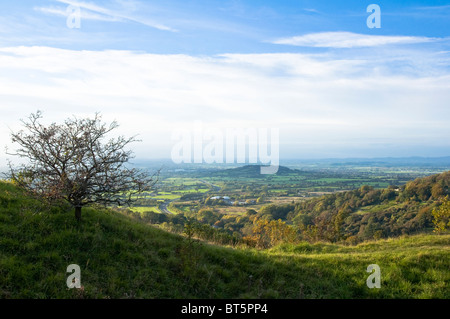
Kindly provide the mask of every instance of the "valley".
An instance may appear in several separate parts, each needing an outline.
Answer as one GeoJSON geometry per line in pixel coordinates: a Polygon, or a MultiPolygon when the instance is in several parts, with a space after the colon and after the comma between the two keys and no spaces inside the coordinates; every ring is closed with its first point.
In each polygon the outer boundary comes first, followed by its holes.
{"type": "Polygon", "coordinates": [[[161,171],[160,180],[155,186],[155,190],[128,210],[127,214],[145,220],[157,220],[156,224],[165,229],[179,233],[183,233],[186,220],[191,219],[205,227],[210,227],[212,232],[220,230],[240,242],[253,236],[256,219],[276,220],[281,219],[286,225],[294,227],[300,239],[355,243],[369,239],[386,238],[403,234],[432,231],[432,220],[431,211],[437,204],[440,197],[448,193],[449,178],[445,177],[439,182],[445,189],[433,198],[431,193],[433,185],[428,185],[428,193],[419,198],[405,192],[406,185],[416,179],[444,172],[450,168],[448,158],[444,158],[440,161],[423,159],[407,159],[346,160],[307,162],[291,162],[291,167],[281,166],[275,175],[261,175],[259,165],[243,165],[232,167],[213,167],[206,165],[188,165],[184,168],[172,167],[161,171]],[[345,213],[341,212],[339,226],[336,220],[339,209],[345,209],[345,213]],[[154,216],[162,212],[167,216],[154,216]],[[391,224],[394,219],[397,219],[396,225],[391,224]]]}

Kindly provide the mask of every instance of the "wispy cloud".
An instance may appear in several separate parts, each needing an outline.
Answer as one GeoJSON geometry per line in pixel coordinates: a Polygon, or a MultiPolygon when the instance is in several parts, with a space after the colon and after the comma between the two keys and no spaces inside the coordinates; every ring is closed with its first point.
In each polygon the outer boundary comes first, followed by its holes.
{"type": "Polygon", "coordinates": [[[411,36],[392,36],[370,35],[361,34],[349,32],[322,32],[320,33],[314,33],[298,36],[283,38],[272,41],[272,43],[277,44],[311,47],[345,48],[364,47],[372,47],[393,44],[409,44],[430,42],[435,41],[435,38],[411,36]]]}
{"type": "Polygon", "coordinates": [[[48,14],[63,16],[68,16],[67,6],[79,7],[81,10],[81,19],[115,22],[132,22],[144,25],[153,28],[166,31],[176,32],[177,30],[149,18],[140,16],[136,13],[138,5],[135,2],[130,5],[125,2],[116,2],[120,5],[120,9],[113,9],[88,2],[73,0],[55,0],[58,2],[67,5],[66,7],[58,7],[54,6],[48,7],[35,7],[35,10],[48,14]]]}
{"type": "Polygon", "coordinates": [[[304,8],[303,10],[307,12],[319,14],[317,13],[320,13],[317,9],[311,8],[304,8]]]}
{"type": "MultiPolygon", "coordinates": [[[[117,22],[121,21],[122,22],[125,20],[116,16],[106,15],[102,14],[98,14],[92,11],[84,10],[80,12],[80,18],[84,20],[91,20],[102,21],[117,22]]],[[[43,13],[48,14],[60,16],[67,17],[69,14],[65,8],[59,7],[36,7],[35,10],[43,13]]]]}

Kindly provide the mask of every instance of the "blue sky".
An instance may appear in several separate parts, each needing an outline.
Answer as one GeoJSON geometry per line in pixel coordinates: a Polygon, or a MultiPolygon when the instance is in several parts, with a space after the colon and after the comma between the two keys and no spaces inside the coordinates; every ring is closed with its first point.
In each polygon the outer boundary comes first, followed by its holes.
{"type": "Polygon", "coordinates": [[[247,0],[217,1],[142,1],[127,0],[105,1],[53,0],[46,1],[26,0],[24,1],[1,1],[0,6],[2,30],[0,43],[4,46],[19,45],[42,45],[68,49],[89,50],[115,49],[122,50],[142,50],[146,52],[168,54],[204,54],[274,52],[305,52],[305,48],[294,48],[272,44],[275,39],[319,32],[342,31],[373,35],[440,37],[447,38],[450,27],[450,1],[340,1],[251,1],[247,0]],[[366,20],[369,15],[366,11],[367,6],[372,3],[378,4],[382,12],[382,28],[369,29],[366,24],[366,20]],[[70,29],[66,27],[68,5],[80,6],[82,26],[78,29],[70,29]]]}
{"type": "Polygon", "coordinates": [[[40,108],[49,121],[59,121],[72,114],[86,116],[101,111],[106,121],[117,119],[124,134],[139,134],[143,142],[136,147],[137,156],[147,158],[167,158],[174,143],[171,136],[176,127],[190,129],[196,120],[207,126],[224,129],[231,127],[274,127],[280,129],[280,157],[285,158],[407,156],[450,156],[450,1],[177,1],[131,1],[25,0],[27,1],[0,1],[0,140],[7,146],[9,130],[18,128],[19,120],[40,108]],[[368,28],[366,21],[370,14],[365,10],[372,2],[381,8],[381,28],[368,28]],[[80,8],[80,28],[68,28],[69,8],[80,8]]]}

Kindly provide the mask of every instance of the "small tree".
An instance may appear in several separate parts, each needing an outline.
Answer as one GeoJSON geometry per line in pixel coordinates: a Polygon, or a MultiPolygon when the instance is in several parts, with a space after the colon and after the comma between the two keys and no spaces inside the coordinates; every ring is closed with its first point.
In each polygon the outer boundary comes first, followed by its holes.
{"type": "Polygon", "coordinates": [[[21,187],[35,195],[48,200],[65,200],[74,207],[76,220],[81,220],[81,211],[83,206],[95,203],[104,204],[128,205],[138,198],[137,195],[150,190],[156,181],[157,174],[150,175],[145,172],[125,165],[132,156],[132,152],[124,149],[129,144],[136,141],[135,137],[127,138],[121,136],[104,141],[106,135],[119,126],[114,120],[109,126],[101,122],[101,116],[97,113],[93,119],[86,118],[82,119],[72,118],[68,119],[62,124],[53,124],[45,126],[39,122],[43,115],[39,111],[35,114],[31,114],[27,121],[22,121],[25,129],[15,133],[11,132],[12,142],[20,145],[16,152],[7,154],[29,159],[29,163],[14,168],[10,161],[8,177],[21,187]]]}
{"type": "Polygon", "coordinates": [[[282,243],[293,243],[297,241],[297,235],[295,230],[292,226],[288,225],[280,219],[276,220],[258,219],[260,220],[255,220],[254,225],[252,230],[253,236],[245,237],[245,239],[250,245],[254,245],[259,248],[268,248],[276,245],[282,243]]]}
{"type": "Polygon", "coordinates": [[[443,202],[440,206],[433,209],[432,214],[434,218],[432,222],[436,225],[435,226],[434,232],[436,232],[440,233],[450,229],[450,200],[448,196],[446,196],[443,202]]]}

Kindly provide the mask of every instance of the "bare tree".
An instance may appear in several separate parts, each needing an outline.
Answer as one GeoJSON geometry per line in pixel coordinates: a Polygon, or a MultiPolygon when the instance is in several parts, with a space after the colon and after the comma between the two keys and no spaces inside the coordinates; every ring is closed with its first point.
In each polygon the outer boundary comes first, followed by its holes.
{"type": "Polygon", "coordinates": [[[21,120],[25,128],[16,133],[11,133],[12,142],[20,144],[20,148],[10,155],[28,159],[30,163],[22,164],[16,168],[10,162],[8,177],[21,187],[32,193],[48,200],[66,200],[74,207],[76,220],[81,220],[82,207],[93,203],[123,205],[129,205],[141,194],[150,190],[156,182],[158,173],[151,175],[144,171],[136,168],[132,168],[127,164],[132,157],[133,153],[125,148],[129,144],[137,141],[135,137],[127,138],[121,136],[105,141],[106,135],[118,127],[117,122],[113,122],[109,125],[102,123],[101,116],[97,113],[93,119],[85,118],[69,118],[62,124],[53,124],[45,126],[39,122],[43,115],[39,111],[29,116],[28,121],[21,120]]]}

